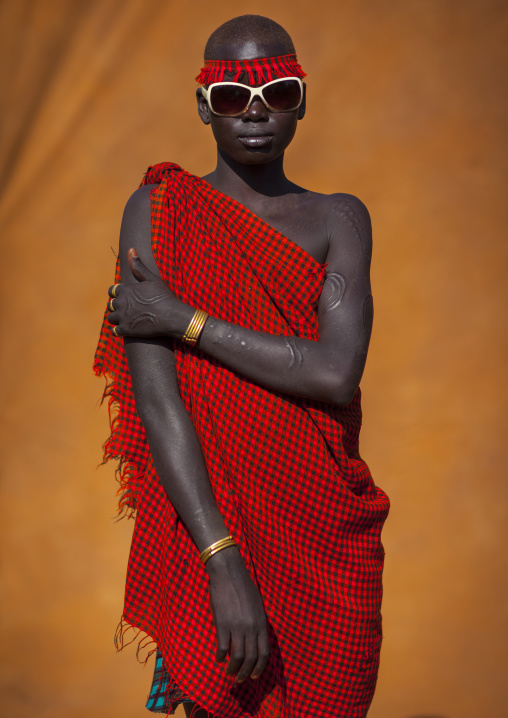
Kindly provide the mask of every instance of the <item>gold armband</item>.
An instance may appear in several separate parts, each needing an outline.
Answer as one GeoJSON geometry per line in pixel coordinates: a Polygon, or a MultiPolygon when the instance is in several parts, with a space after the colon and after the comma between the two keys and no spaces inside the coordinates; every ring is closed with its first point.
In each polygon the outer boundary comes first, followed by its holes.
{"type": "Polygon", "coordinates": [[[182,341],[192,346],[196,344],[199,338],[209,315],[204,310],[196,310],[196,311],[187,328],[182,338],[182,341]]]}
{"type": "Polygon", "coordinates": [[[229,536],[214,543],[203,551],[200,555],[200,559],[204,566],[207,562],[214,554],[215,554],[226,548],[233,546],[237,546],[236,541],[230,536],[229,536]]]}

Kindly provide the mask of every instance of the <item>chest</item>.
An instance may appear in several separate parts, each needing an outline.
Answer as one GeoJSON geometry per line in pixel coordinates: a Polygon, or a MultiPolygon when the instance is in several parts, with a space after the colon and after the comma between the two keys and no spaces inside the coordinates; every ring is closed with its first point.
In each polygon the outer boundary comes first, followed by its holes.
{"type": "Polygon", "coordinates": [[[264,207],[252,210],[258,216],[313,257],[320,264],[324,264],[328,253],[329,241],[326,219],[321,207],[316,203],[309,201],[291,203],[293,206],[278,206],[274,204],[272,207],[264,207]]]}

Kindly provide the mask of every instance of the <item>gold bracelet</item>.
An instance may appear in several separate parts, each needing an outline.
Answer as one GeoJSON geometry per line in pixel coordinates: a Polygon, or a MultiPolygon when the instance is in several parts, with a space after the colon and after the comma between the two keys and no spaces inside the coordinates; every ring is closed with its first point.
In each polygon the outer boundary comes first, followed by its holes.
{"type": "Polygon", "coordinates": [[[200,336],[208,317],[208,313],[202,310],[197,310],[191,320],[187,329],[182,337],[182,341],[192,346],[196,344],[200,336]]]}
{"type": "Polygon", "coordinates": [[[231,535],[214,543],[203,551],[200,555],[200,559],[204,566],[207,562],[214,554],[215,554],[226,548],[233,546],[237,546],[236,542],[231,535]]]}

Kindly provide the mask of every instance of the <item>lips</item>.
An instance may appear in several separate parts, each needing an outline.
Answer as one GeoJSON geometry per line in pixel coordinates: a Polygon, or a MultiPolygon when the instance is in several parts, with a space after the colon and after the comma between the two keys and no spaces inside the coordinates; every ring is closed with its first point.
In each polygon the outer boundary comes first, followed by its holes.
{"type": "Polygon", "coordinates": [[[260,137],[273,136],[272,133],[262,130],[243,130],[240,136],[243,137],[260,137]]]}
{"type": "Polygon", "coordinates": [[[269,145],[272,141],[273,135],[265,133],[245,133],[238,137],[240,141],[246,147],[255,149],[258,148],[263,148],[269,145]]]}

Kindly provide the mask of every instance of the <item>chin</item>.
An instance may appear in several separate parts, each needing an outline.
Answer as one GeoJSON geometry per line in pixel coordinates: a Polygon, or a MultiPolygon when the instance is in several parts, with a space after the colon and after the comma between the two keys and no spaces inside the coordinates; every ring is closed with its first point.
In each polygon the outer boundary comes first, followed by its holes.
{"type": "Polygon", "coordinates": [[[274,148],[273,146],[268,148],[255,148],[249,149],[243,148],[239,151],[237,147],[233,149],[226,147],[219,147],[219,148],[223,154],[233,161],[240,164],[253,165],[268,164],[284,154],[285,148],[274,148]]]}
{"type": "Polygon", "coordinates": [[[275,155],[272,152],[260,150],[253,150],[245,156],[238,160],[244,164],[261,164],[268,163],[272,161],[283,153],[279,153],[275,155]]]}

